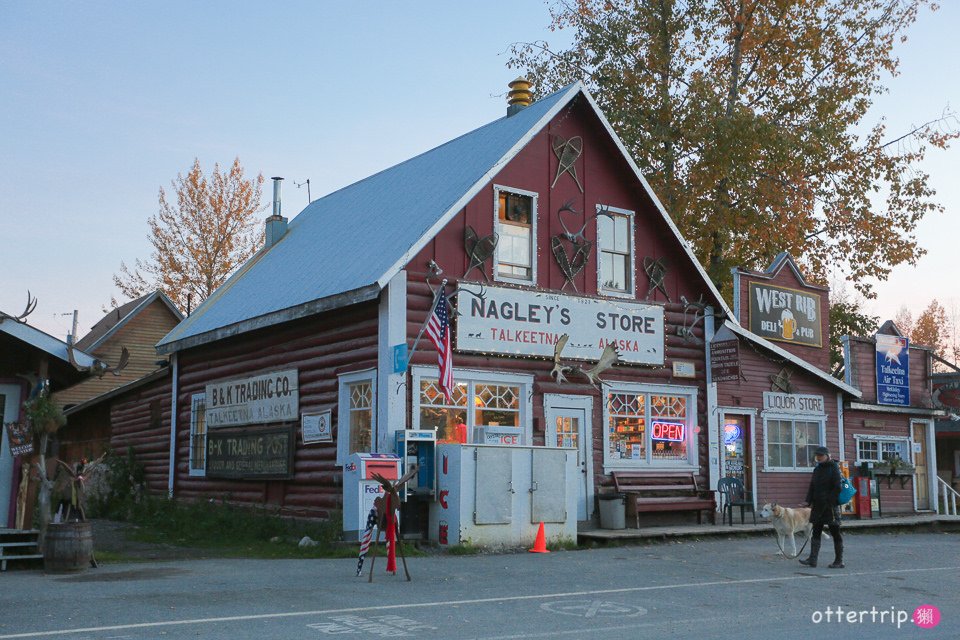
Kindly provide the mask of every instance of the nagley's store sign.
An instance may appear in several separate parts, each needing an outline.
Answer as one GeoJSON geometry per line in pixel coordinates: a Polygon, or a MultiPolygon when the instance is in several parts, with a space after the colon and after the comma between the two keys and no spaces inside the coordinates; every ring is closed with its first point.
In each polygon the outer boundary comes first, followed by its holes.
{"type": "Polygon", "coordinates": [[[251,377],[208,384],[205,390],[206,414],[206,423],[209,428],[290,421],[298,419],[299,404],[298,385],[298,370],[294,369],[267,373],[251,377]]]}
{"type": "Polygon", "coordinates": [[[789,288],[749,282],[749,325],[752,332],[766,339],[818,347],[822,347],[820,297],[789,288]]]}
{"type": "Polygon", "coordinates": [[[553,357],[555,345],[563,333],[570,336],[562,354],[562,358],[596,361],[609,343],[618,349],[621,362],[660,365],[664,364],[664,310],[661,306],[620,301],[576,297],[550,293],[491,287],[483,287],[483,299],[465,292],[481,293],[480,285],[461,284],[458,293],[458,321],[456,346],[457,350],[510,355],[527,355],[553,357]]]}

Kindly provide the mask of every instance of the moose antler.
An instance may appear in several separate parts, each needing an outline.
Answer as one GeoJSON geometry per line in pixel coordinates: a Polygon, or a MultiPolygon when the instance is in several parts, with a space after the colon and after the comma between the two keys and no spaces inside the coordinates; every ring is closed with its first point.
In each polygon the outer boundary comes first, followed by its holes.
{"type": "Polygon", "coordinates": [[[28,289],[28,298],[26,306],[23,312],[17,316],[12,316],[1,311],[0,312],[0,319],[7,317],[25,325],[27,316],[29,316],[36,308],[38,299],[36,297],[32,297],[31,293],[28,289]]]}
{"type": "Polygon", "coordinates": [[[593,386],[599,388],[599,383],[604,382],[598,376],[611,367],[619,361],[620,355],[616,348],[613,344],[608,344],[602,353],[599,360],[595,366],[588,370],[581,368],[577,368],[583,376],[584,375],[593,386]]]}
{"type": "Polygon", "coordinates": [[[67,344],[68,359],[71,365],[78,371],[88,371],[100,378],[109,373],[115,376],[119,376],[129,363],[130,354],[126,346],[122,347],[121,353],[118,364],[114,367],[109,365],[100,359],[95,359],[92,366],[82,366],[77,363],[74,354],[73,342],[71,337],[67,344]]]}
{"type": "Polygon", "coordinates": [[[561,384],[567,381],[564,374],[572,370],[574,367],[561,365],[561,358],[562,352],[569,339],[569,334],[562,334],[555,345],[554,354],[554,364],[552,369],[549,374],[555,378],[557,383],[561,384]]]}

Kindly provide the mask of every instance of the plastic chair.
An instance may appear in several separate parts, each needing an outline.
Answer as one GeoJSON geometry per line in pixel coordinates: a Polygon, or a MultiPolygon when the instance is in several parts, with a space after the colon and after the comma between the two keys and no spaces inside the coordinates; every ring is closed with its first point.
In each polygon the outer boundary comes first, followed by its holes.
{"type": "Polygon", "coordinates": [[[733,507],[740,507],[741,524],[744,524],[745,518],[744,512],[748,509],[753,514],[753,523],[756,524],[756,514],[751,493],[746,491],[741,480],[731,477],[725,477],[718,480],[717,491],[720,497],[720,505],[722,513],[722,524],[729,516],[729,523],[732,527],[733,507]]]}

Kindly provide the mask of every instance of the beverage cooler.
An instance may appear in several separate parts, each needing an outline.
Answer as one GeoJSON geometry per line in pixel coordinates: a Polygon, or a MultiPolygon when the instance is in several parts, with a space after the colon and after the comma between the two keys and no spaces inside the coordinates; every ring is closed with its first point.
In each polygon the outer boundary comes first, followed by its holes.
{"type": "Polygon", "coordinates": [[[454,545],[467,542],[489,546],[529,546],[534,543],[540,523],[544,523],[546,539],[552,541],[559,539],[575,541],[577,536],[576,521],[580,473],[577,461],[578,453],[575,448],[555,448],[549,447],[439,444],[437,448],[437,501],[430,504],[429,521],[429,538],[443,545],[454,545]]]}
{"type": "Polygon", "coordinates": [[[372,477],[376,473],[389,480],[396,480],[401,476],[402,466],[400,457],[392,454],[374,453],[355,453],[350,456],[343,472],[343,528],[345,540],[358,540],[362,532],[366,527],[367,518],[376,498],[383,495],[383,489],[379,482],[372,477]]]}

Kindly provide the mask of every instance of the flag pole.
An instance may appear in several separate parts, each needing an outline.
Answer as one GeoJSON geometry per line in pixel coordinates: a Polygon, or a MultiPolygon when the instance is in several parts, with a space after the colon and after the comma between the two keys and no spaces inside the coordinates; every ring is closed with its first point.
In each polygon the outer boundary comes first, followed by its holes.
{"type": "Polygon", "coordinates": [[[408,368],[422,336],[429,322],[440,297],[440,296],[445,295],[445,286],[448,282],[447,279],[443,279],[432,301],[429,312],[415,340],[407,357],[407,366],[408,368]]]}

